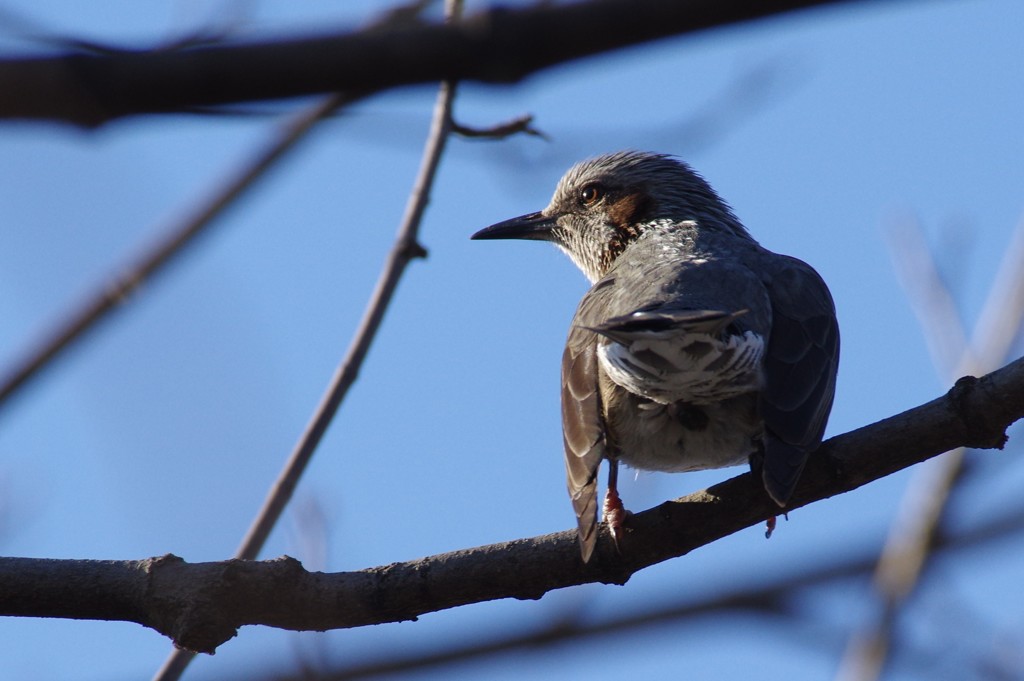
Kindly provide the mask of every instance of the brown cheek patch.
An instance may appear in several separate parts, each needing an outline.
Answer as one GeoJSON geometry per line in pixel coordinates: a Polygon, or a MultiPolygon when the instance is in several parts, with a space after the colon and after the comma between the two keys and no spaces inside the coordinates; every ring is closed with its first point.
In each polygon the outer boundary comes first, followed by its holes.
{"type": "Polygon", "coordinates": [[[610,223],[615,227],[615,232],[610,238],[604,250],[601,254],[601,266],[604,271],[612,264],[631,242],[640,235],[636,224],[642,221],[649,212],[651,200],[646,194],[637,190],[632,190],[619,195],[609,202],[606,208],[606,214],[610,223]]]}
{"type": "Polygon", "coordinates": [[[607,214],[611,223],[615,225],[619,230],[627,234],[635,231],[633,226],[643,218],[644,214],[648,211],[650,200],[645,193],[638,191],[630,191],[616,198],[607,208],[607,214]]]}

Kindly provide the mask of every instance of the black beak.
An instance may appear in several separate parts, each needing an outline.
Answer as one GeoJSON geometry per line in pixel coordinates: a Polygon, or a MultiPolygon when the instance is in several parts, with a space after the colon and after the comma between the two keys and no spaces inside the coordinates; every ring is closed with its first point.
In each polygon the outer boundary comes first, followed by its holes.
{"type": "Polygon", "coordinates": [[[556,224],[555,219],[544,215],[540,212],[535,212],[501,222],[480,230],[470,237],[474,240],[499,239],[520,239],[552,241],[552,231],[556,224]]]}

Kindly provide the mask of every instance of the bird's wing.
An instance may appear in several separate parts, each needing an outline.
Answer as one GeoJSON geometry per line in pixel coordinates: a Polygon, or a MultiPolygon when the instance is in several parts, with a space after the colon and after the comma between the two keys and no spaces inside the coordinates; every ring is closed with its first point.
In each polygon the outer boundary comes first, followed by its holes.
{"type": "Polygon", "coordinates": [[[825,283],[810,266],[795,258],[776,256],[776,266],[767,268],[765,281],[772,311],[772,321],[765,357],[765,386],[761,394],[761,409],[765,424],[765,451],[763,477],[766,490],[779,506],[784,506],[791,495],[809,454],[820,444],[833,401],[840,348],[839,332],[833,301],[825,283]]]}
{"type": "Polygon", "coordinates": [[[599,387],[599,372],[596,348],[597,335],[589,329],[576,324],[584,314],[589,302],[585,296],[570,330],[562,360],[562,388],[561,397],[564,447],[568,489],[577,518],[580,547],[584,562],[588,561],[594,549],[597,536],[597,473],[606,451],[606,434],[599,387]]]}

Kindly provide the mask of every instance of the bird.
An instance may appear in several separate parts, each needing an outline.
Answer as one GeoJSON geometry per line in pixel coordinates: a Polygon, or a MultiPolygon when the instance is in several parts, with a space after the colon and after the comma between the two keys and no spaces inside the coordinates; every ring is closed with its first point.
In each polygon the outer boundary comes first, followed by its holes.
{"type": "Polygon", "coordinates": [[[589,563],[598,539],[597,476],[603,460],[609,463],[603,513],[618,551],[627,516],[617,490],[619,463],[642,471],[681,472],[748,464],[778,508],[786,509],[809,456],[820,445],[834,399],[840,344],[835,306],[827,285],[812,267],[801,260],[767,250],[753,238],[728,205],[701,175],[673,155],[623,150],[578,162],[561,179],[547,208],[489,226],[471,235],[474,240],[521,239],[552,242],[566,253],[591,283],[572,319],[561,363],[561,406],[567,487],[576,515],[581,559],[589,563]]]}

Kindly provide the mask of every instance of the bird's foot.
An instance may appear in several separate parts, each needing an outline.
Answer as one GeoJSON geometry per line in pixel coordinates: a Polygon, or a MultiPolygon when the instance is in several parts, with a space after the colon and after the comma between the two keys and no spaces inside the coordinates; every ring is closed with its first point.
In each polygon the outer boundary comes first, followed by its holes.
{"type": "MultiPolygon", "coordinates": [[[[766,520],[766,530],[765,535],[766,539],[770,539],[776,528],[777,524],[777,516],[772,516],[766,520]]],[[[788,521],[788,513],[783,513],[783,517],[788,521]]]]}
{"type": "Polygon", "coordinates": [[[603,509],[603,517],[608,524],[611,536],[616,547],[617,552],[621,553],[619,541],[622,534],[626,518],[631,514],[625,508],[617,492],[614,488],[609,488],[605,497],[603,509]]]}

